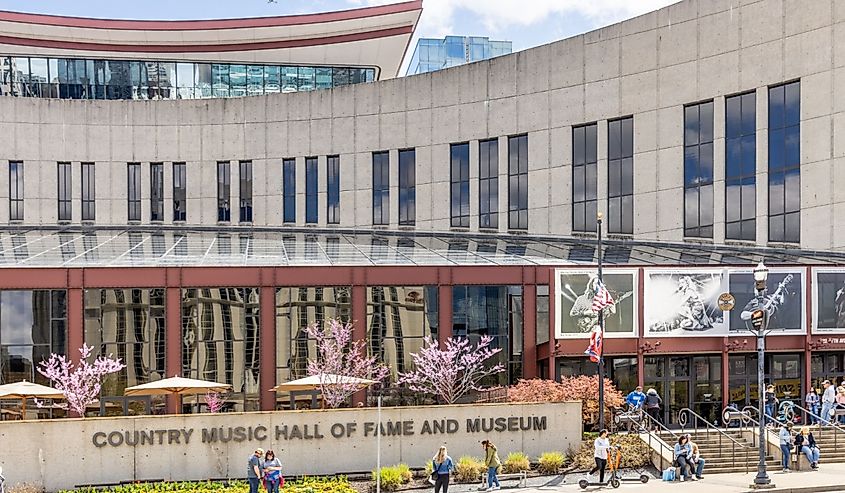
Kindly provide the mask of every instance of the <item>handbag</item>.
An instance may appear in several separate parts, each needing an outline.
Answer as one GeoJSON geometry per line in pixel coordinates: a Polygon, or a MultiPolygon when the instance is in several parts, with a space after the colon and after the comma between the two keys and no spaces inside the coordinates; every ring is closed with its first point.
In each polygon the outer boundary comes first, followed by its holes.
{"type": "Polygon", "coordinates": [[[434,461],[432,462],[433,470],[428,479],[428,482],[432,484],[433,485],[435,484],[437,479],[438,479],[439,474],[437,471],[438,467],[434,461]]]}
{"type": "Polygon", "coordinates": [[[675,468],[671,467],[666,469],[662,472],[662,480],[664,481],[671,482],[675,480],[675,468]]]}

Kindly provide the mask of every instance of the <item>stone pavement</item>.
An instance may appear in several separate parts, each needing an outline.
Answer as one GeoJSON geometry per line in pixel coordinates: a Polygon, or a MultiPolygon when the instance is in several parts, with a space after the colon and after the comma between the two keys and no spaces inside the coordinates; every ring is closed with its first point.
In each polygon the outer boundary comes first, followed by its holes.
{"type": "MultiPolygon", "coordinates": [[[[705,469],[705,479],[693,482],[664,482],[655,477],[645,484],[638,482],[623,482],[618,490],[609,487],[589,487],[582,491],[576,482],[585,476],[581,474],[570,474],[564,477],[529,478],[528,488],[520,489],[512,488],[514,481],[503,482],[503,492],[512,491],[516,493],[563,493],[609,491],[660,493],[664,492],[685,493],[746,492],[753,491],[749,487],[756,475],[756,470],[748,473],[736,473],[707,475],[705,469]]],[[[779,470],[769,470],[769,475],[776,488],[762,491],[784,493],[845,492],[845,464],[823,464],[823,457],[820,469],[815,471],[783,473],[779,470]]],[[[450,492],[477,492],[476,488],[469,488],[465,485],[450,485],[450,492]]]]}

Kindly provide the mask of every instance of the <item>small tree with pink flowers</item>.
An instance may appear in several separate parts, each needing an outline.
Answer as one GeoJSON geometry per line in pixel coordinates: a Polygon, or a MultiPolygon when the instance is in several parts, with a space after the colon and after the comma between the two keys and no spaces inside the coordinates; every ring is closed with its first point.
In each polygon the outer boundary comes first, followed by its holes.
{"type": "Polygon", "coordinates": [[[441,350],[437,340],[427,337],[422,348],[418,352],[411,355],[414,362],[414,369],[406,373],[400,373],[399,382],[407,385],[411,390],[437,396],[447,403],[452,404],[471,390],[482,391],[481,381],[486,377],[505,371],[503,364],[488,365],[486,361],[500,352],[502,348],[491,348],[492,337],[482,336],[477,345],[472,345],[466,337],[453,337],[446,340],[445,350],[441,350]]]}
{"type": "Polygon", "coordinates": [[[205,401],[208,407],[209,413],[217,413],[221,412],[224,406],[225,402],[225,398],[219,392],[209,392],[205,393],[205,401]]]}
{"type": "Polygon", "coordinates": [[[80,416],[84,417],[87,406],[97,400],[100,395],[102,380],[107,375],[121,371],[125,366],[120,360],[110,356],[99,356],[90,364],[88,360],[94,348],[84,344],[79,350],[81,357],[79,363],[73,363],[67,356],[52,353],[48,359],[39,363],[38,370],[42,375],[52,381],[54,387],[64,392],[66,403],[60,405],[75,412],[80,416]]]}
{"type": "Polygon", "coordinates": [[[336,408],[343,404],[353,394],[361,389],[361,385],[354,383],[353,379],[368,379],[378,381],[384,380],[390,369],[377,360],[375,356],[367,356],[364,340],[353,341],[353,327],[351,323],[344,323],[336,319],[330,319],[322,326],[316,323],[306,328],[308,336],[316,341],[317,358],[308,361],[307,370],[308,374],[319,378],[319,387],[326,405],[332,408],[336,408]]]}

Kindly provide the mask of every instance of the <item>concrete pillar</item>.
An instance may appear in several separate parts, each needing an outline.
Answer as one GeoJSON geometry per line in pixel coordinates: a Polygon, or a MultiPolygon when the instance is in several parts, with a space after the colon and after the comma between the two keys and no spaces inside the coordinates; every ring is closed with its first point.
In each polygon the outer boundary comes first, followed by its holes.
{"type": "MultiPolygon", "coordinates": [[[[173,287],[169,286],[166,288],[165,311],[166,321],[165,325],[166,329],[166,357],[165,361],[166,373],[165,377],[182,376],[182,343],[181,336],[182,332],[181,307],[181,288],[177,286],[173,287]]],[[[181,398],[178,396],[167,396],[166,411],[169,414],[179,414],[181,407],[181,398]]]]}
{"type": "Polygon", "coordinates": [[[260,291],[260,350],[259,358],[260,364],[259,389],[259,402],[261,411],[270,411],[275,410],[276,392],[268,390],[276,386],[276,337],[275,298],[275,288],[271,286],[261,286],[260,291]]]}
{"type": "MultiPolygon", "coordinates": [[[[352,285],[352,310],[353,332],[353,341],[366,340],[367,328],[367,319],[366,315],[367,311],[366,285],[352,285]]],[[[356,406],[366,402],[366,391],[363,390],[352,395],[352,405],[356,406]]]]}
{"type": "Polygon", "coordinates": [[[452,337],[453,319],[452,321],[453,311],[453,286],[449,284],[438,286],[439,307],[438,320],[438,337],[441,349],[444,349],[446,340],[452,337]]]}
{"type": "Polygon", "coordinates": [[[537,366],[536,362],[537,358],[536,341],[536,316],[537,288],[536,284],[525,284],[523,288],[523,346],[522,350],[523,364],[522,363],[523,373],[522,378],[528,379],[537,377],[537,366]]]}

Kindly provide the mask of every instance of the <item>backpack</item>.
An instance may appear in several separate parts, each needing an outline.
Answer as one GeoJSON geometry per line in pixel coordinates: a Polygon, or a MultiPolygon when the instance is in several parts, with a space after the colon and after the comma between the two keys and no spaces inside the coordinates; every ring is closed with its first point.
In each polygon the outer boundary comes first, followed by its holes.
{"type": "Polygon", "coordinates": [[[671,482],[675,480],[675,468],[673,467],[669,467],[662,472],[662,480],[664,481],[671,482]]]}

